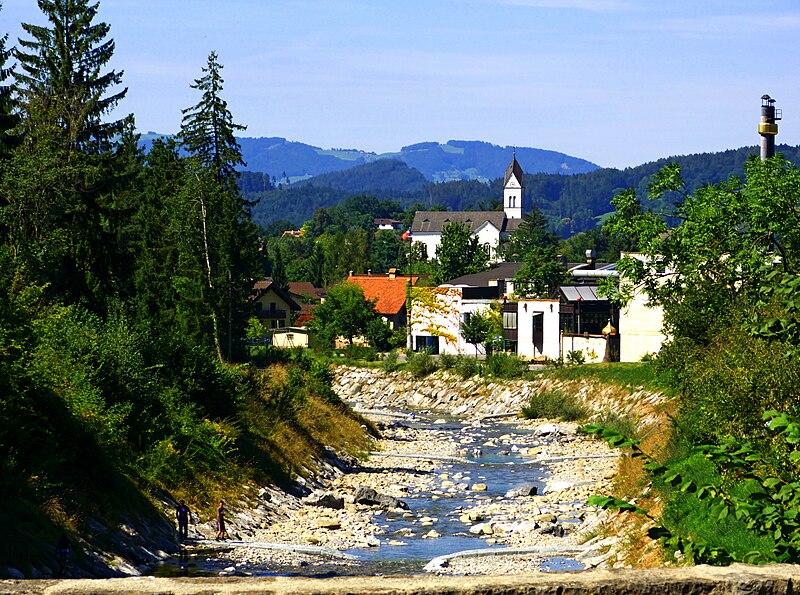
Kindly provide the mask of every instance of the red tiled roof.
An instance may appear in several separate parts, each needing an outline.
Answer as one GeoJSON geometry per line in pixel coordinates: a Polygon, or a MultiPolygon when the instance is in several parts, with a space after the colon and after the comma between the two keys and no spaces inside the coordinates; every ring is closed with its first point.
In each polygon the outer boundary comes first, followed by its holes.
{"type": "MultiPolygon", "coordinates": [[[[397,314],[405,306],[408,276],[398,275],[390,279],[388,275],[351,275],[346,280],[358,284],[364,292],[366,299],[371,300],[377,300],[374,310],[382,315],[392,316],[397,314]]],[[[411,284],[416,284],[418,277],[414,276],[411,284]]]]}

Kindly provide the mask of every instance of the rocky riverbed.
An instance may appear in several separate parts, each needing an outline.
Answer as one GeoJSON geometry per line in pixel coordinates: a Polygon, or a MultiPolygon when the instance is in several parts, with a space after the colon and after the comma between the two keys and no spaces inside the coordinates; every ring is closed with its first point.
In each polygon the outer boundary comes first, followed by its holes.
{"type": "Polygon", "coordinates": [[[593,493],[608,493],[618,460],[604,443],[577,434],[575,424],[514,419],[487,420],[468,423],[450,418],[400,419],[389,410],[364,412],[382,428],[382,438],[369,458],[354,465],[347,471],[331,471],[306,498],[277,493],[264,494],[262,510],[236,516],[231,524],[235,542],[222,544],[201,539],[186,549],[190,560],[206,572],[230,575],[292,574],[311,575],[414,572],[428,571],[443,574],[494,574],[569,569],[602,565],[614,546],[615,538],[603,539],[600,525],[606,513],[585,507],[586,498],[593,493]],[[452,556],[458,550],[489,550],[452,556]],[[402,561],[414,557],[417,565],[402,561]],[[516,476],[537,480],[517,481],[516,476]]]}

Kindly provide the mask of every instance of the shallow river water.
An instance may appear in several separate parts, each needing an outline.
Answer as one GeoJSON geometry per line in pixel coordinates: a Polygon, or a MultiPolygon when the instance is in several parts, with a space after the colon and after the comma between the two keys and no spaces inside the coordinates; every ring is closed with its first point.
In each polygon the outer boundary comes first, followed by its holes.
{"type": "MultiPolygon", "coordinates": [[[[300,564],[289,569],[285,564],[267,562],[245,568],[249,575],[325,575],[377,575],[419,573],[424,572],[423,567],[434,558],[468,550],[506,547],[469,532],[469,526],[459,519],[465,511],[474,506],[502,500],[510,489],[533,484],[541,494],[549,478],[545,468],[535,462],[530,450],[546,451],[552,437],[535,435],[533,430],[500,421],[469,424],[457,419],[435,419],[422,416],[400,419],[385,423],[388,429],[408,426],[441,440],[458,443],[458,457],[450,457],[431,472],[434,476],[425,489],[410,489],[400,498],[408,505],[410,514],[394,511],[381,511],[372,518],[380,528],[380,547],[350,549],[343,552],[356,557],[356,561],[331,567],[323,563],[300,564]],[[475,484],[485,484],[486,490],[474,491],[475,484]],[[434,538],[424,537],[434,530],[439,536],[434,538]],[[426,516],[427,522],[419,523],[426,516]]],[[[552,571],[581,569],[582,565],[573,559],[549,558],[542,565],[542,569],[552,571]]],[[[397,467],[415,469],[418,462],[412,458],[397,457],[397,467]]],[[[211,554],[196,565],[213,572],[213,559],[220,554],[211,554]]]]}

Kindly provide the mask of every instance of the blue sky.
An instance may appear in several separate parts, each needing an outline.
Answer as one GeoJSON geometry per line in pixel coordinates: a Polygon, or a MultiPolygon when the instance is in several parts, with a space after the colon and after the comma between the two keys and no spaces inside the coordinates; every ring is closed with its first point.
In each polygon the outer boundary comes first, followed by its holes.
{"type": "MultiPolygon", "coordinates": [[[[180,110],[196,103],[199,96],[189,87],[214,49],[224,67],[225,97],[236,121],[248,126],[245,136],[279,136],[325,148],[341,147],[388,153],[415,142],[460,139],[557,150],[610,167],[628,167],[666,156],[756,145],[761,94],[770,93],[784,113],[777,142],[800,144],[800,5],[793,0],[317,0],[100,0],[99,19],[109,23],[117,47],[113,67],[124,70],[128,94],[120,110],[135,114],[138,129],[173,133],[180,127],[180,110]]],[[[34,0],[3,0],[0,33],[9,32],[11,45],[22,33],[19,22],[45,23],[34,0]]]]}

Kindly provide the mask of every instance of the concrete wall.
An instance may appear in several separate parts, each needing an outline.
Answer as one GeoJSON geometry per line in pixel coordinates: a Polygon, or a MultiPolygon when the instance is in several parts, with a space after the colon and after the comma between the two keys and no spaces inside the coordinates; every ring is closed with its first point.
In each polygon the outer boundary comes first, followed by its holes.
{"type": "Polygon", "coordinates": [[[663,307],[650,307],[647,295],[643,292],[636,292],[633,299],[626,308],[622,309],[619,317],[620,361],[625,362],[636,362],[641,361],[644,355],[660,352],[662,343],[667,339],[662,331],[663,319],[663,307]]]}
{"type": "Polygon", "coordinates": [[[569,351],[579,351],[583,352],[586,363],[595,363],[603,361],[606,347],[606,338],[602,335],[587,335],[564,335],[561,339],[563,357],[566,359],[569,351]]]}
{"type": "Polygon", "coordinates": [[[797,592],[800,581],[800,567],[791,565],[754,566],[736,564],[726,567],[701,566],[684,568],[597,570],[574,573],[538,573],[498,576],[456,576],[414,575],[363,577],[333,577],[324,579],[299,577],[263,577],[259,578],[219,577],[166,578],[144,577],[117,579],[43,580],[4,581],[2,592],[11,595],[57,593],[94,593],[100,595],[126,593],[216,593],[227,595],[262,593],[281,595],[312,593],[319,595],[373,594],[388,595],[631,595],[723,595],[730,594],[789,595],[797,592]]]}

